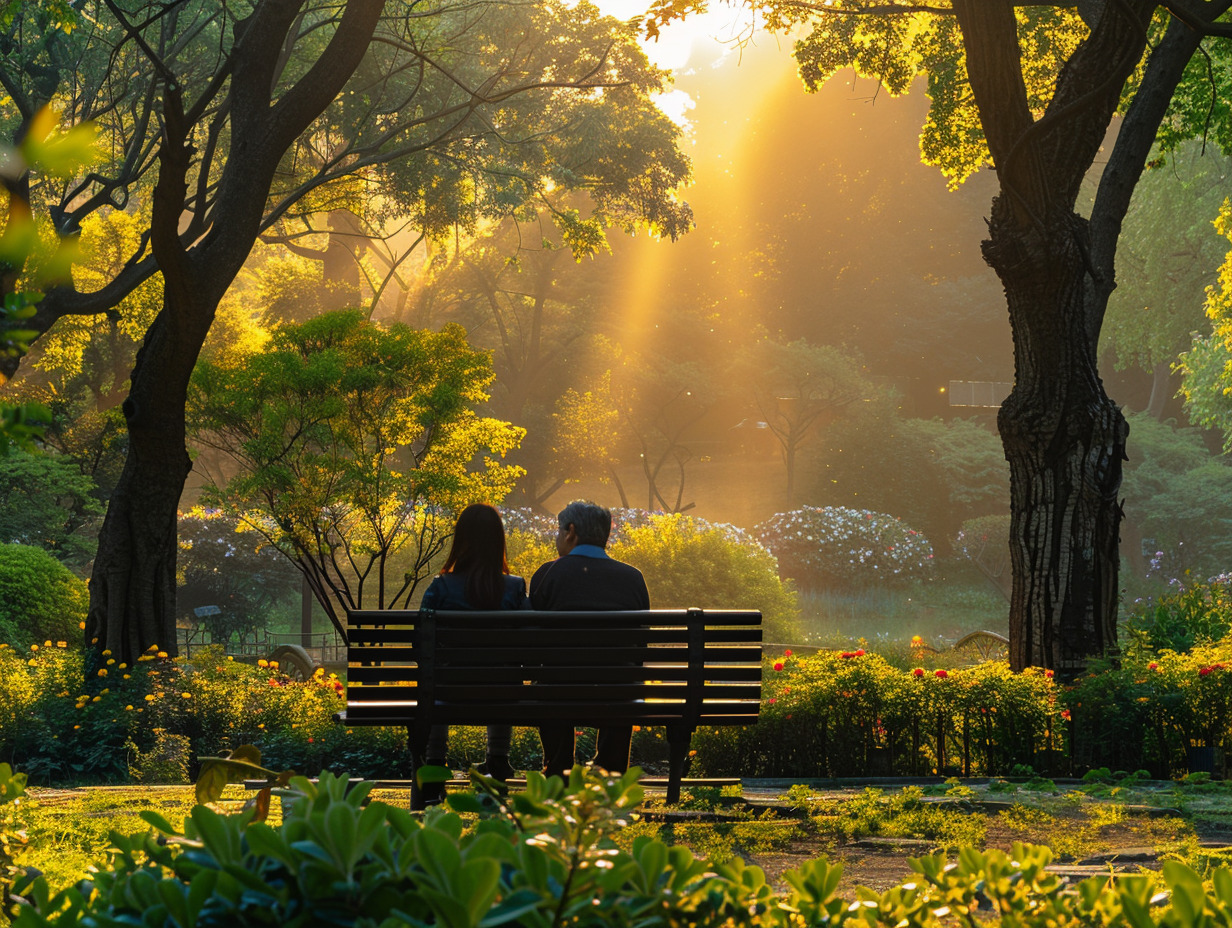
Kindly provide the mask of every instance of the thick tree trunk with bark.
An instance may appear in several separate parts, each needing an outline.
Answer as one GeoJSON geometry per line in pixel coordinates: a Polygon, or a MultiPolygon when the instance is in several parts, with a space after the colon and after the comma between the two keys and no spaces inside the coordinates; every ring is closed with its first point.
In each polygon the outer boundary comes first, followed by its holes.
{"type": "Polygon", "coordinates": [[[1032,665],[1052,667],[1063,674],[1079,671],[1089,657],[1115,649],[1120,508],[1118,497],[1128,427],[1116,404],[1107,397],[1096,367],[1096,342],[1085,326],[1084,222],[1076,216],[1067,217],[1072,228],[1059,234],[1018,229],[1002,221],[1006,210],[996,203],[984,254],[1004,282],[1015,342],[1016,380],[1013,391],[1002,407],[998,421],[1011,474],[1011,558],[1014,579],[1010,609],[1010,660],[1016,670],[1032,665]]]}

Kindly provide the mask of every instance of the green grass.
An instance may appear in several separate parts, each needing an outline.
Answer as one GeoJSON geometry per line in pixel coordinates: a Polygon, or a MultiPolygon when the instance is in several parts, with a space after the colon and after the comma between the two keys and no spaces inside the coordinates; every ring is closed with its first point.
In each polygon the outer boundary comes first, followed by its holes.
{"type": "Polygon", "coordinates": [[[823,591],[801,592],[799,598],[801,621],[807,643],[830,647],[850,647],[863,638],[880,653],[887,647],[908,642],[917,634],[934,647],[947,646],[964,635],[979,629],[1007,634],[1008,608],[1003,597],[991,589],[972,584],[939,581],[930,583],[917,583],[902,589],[874,588],[856,592],[823,591]]]}

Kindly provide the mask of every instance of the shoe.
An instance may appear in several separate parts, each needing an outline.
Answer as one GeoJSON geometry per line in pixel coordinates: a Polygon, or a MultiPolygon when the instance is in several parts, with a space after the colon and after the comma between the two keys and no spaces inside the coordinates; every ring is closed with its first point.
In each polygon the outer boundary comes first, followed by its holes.
{"type": "MultiPolygon", "coordinates": [[[[446,782],[438,781],[421,784],[420,793],[425,806],[439,805],[443,803],[446,793],[446,782]]],[[[442,760],[427,760],[425,766],[447,767],[446,762],[442,760]]]]}
{"type": "Polygon", "coordinates": [[[516,775],[516,770],[512,766],[507,755],[488,755],[485,764],[487,775],[503,782],[516,775]]]}

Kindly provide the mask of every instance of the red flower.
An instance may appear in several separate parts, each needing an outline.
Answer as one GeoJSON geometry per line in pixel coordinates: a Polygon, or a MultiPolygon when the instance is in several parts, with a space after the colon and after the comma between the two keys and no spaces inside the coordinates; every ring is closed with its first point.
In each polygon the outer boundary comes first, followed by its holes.
{"type": "Polygon", "coordinates": [[[935,677],[942,679],[948,678],[948,672],[943,669],[939,669],[935,671],[935,677]]]}
{"type": "Polygon", "coordinates": [[[786,649],[784,652],[784,658],[791,657],[793,653],[791,649],[786,649]]]}
{"type": "Polygon", "coordinates": [[[308,743],[314,743],[314,739],[313,737],[309,737],[307,740],[308,743]]]}
{"type": "Polygon", "coordinates": [[[849,659],[855,656],[852,652],[843,651],[839,656],[843,659],[849,659]]]}
{"type": "Polygon", "coordinates": [[[1212,672],[1213,668],[1209,666],[1200,668],[1198,672],[1200,676],[1207,676],[1212,672]]]}
{"type": "Polygon", "coordinates": [[[1051,669],[1045,669],[1045,676],[1050,679],[1054,677],[1054,671],[1051,669]]]}
{"type": "Polygon", "coordinates": [[[770,704],[775,704],[776,702],[776,698],[772,697],[771,697],[767,699],[767,703],[770,704]]]}
{"type": "Polygon", "coordinates": [[[1061,718],[1066,721],[1070,721],[1072,717],[1069,709],[1064,709],[1061,713],[1061,718]]]}
{"type": "Polygon", "coordinates": [[[918,678],[924,676],[925,672],[923,668],[915,668],[913,671],[913,675],[918,678]]]}
{"type": "Polygon", "coordinates": [[[790,713],[786,715],[785,718],[789,720],[792,718],[792,713],[791,715],[790,713]]]}
{"type": "Polygon", "coordinates": [[[773,668],[776,671],[782,671],[784,667],[783,662],[779,661],[774,663],[773,668]]]}
{"type": "Polygon", "coordinates": [[[791,692],[791,687],[789,686],[785,686],[782,691],[786,694],[791,692]]]}
{"type": "Polygon", "coordinates": [[[1159,665],[1155,662],[1151,661],[1148,665],[1149,670],[1155,671],[1159,669],[1159,665]]]}
{"type": "Polygon", "coordinates": [[[865,653],[864,649],[857,649],[854,656],[861,657],[865,655],[865,653]]]}

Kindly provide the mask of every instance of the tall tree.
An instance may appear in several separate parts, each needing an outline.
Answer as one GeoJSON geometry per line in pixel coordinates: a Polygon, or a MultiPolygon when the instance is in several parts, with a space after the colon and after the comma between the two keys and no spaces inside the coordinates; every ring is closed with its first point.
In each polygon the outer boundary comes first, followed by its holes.
{"type": "MultiPolygon", "coordinates": [[[[671,137],[619,184],[607,184],[610,157],[585,158],[570,148],[569,129],[576,120],[603,117],[606,99],[644,98],[661,87],[664,75],[647,66],[628,29],[600,16],[593,7],[483,0],[421,8],[402,0],[303,1],[257,0],[235,4],[106,0],[69,33],[46,16],[49,3],[27,3],[0,25],[0,81],[8,95],[0,120],[19,137],[45,100],[62,102],[73,120],[97,118],[111,147],[111,159],[92,174],[55,186],[30,173],[8,182],[19,190],[35,189],[43,210],[61,232],[73,232],[92,211],[129,207],[134,199],[148,199],[150,222],[119,274],[89,293],[70,286],[50,289],[30,324],[39,333],[65,314],[105,312],[157,271],[164,279],[162,307],[144,337],[124,405],[130,453],[108,509],[92,580],[88,638],[130,660],[152,642],[174,648],[175,513],[190,461],[184,445],[184,403],[189,377],[220,302],[262,231],[270,229],[302,200],[353,175],[387,177],[401,205],[425,228],[471,227],[491,211],[514,209],[551,185],[599,188],[606,216],[677,235],[688,223],[688,209],[673,196],[689,167],[674,146],[675,132],[660,123],[659,133],[671,137]],[[534,97],[539,120],[522,126],[517,102],[534,97]]],[[[557,219],[580,246],[600,232],[606,218],[565,212],[557,219]]]]}
{"type": "MultiPolygon", "coordinates": [[[[1038,665],[1076,673],[1089,657],[1116,649],[1121,473],[1128,427],[1117,405],[1107,395],[1097,369],[1098,338],[1115,278],[1116,243],[1133,191],[1163,126],[1167,145],[1204,130],[1226,81],[1226,67],[1207,68],[1223,50],[1219,42],[1193,60],[1206,37],[1232,35],[1232,26],[1219,22],[1232,0],[1059,0],[1043,3],[1012,0],[824,0],[750,0],[773,28],[813,30],[795,46],[802,77],[813,88],[846,66],[880,79],[892,93],[905,92],[917,76],[927,75],[932,106],[921,140],[922,155],[958,182],[986,163],[994,165],[1000,191],[993,201],[983,253],[1004,287],[1014,340],[1016,385],[999,413],[999,426],[1011,472],[1011,554],[1014,582],[1010,613],[1012,667],[1038,665]],[[1076,211],[1079,194],[1118,110],[1125,112],[1088,217],[1076,211]]],[[[650,27],[702,5],[692,0],[660,0],[650,13],[650,27]]]]}

